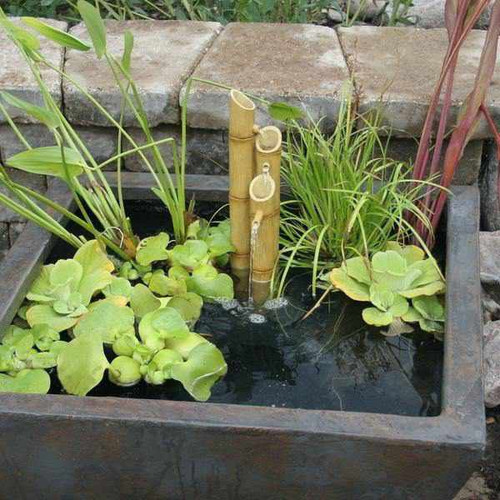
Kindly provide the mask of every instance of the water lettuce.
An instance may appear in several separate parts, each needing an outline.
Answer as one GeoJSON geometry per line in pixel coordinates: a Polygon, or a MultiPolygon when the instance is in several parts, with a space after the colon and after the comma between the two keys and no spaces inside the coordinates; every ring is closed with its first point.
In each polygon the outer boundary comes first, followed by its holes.
{"type": "Polygon", "coordinates": [[[328,276],[334,287],[356,301],[371,302],[372,306],[362,310],[362,317],[366,323],[377,326],[399,326],[400,331],[406,329],[402,323],[418,322],[422,330],[439,333],[443,331],[444,323],[444,309],[437,295],[445,292],[445,283],[434,259],[426,257],[421,249],[412,245],[403,247],[396,243],[390,243],[386,251],[375,253],[370,261],[361,256],[348,259],[339,267],[332,270],[328,276]]]}

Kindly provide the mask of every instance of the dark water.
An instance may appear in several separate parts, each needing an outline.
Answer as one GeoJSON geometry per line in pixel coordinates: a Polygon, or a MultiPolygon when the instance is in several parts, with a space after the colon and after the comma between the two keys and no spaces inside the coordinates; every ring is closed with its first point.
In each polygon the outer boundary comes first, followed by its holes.
{"type": "MultiPolygon", "coordinates": [[[[427,333],[419,331],[392,338],[381,335],[379,329],[365,325],[361,318],[361,305],[352,301],[339,293],[331,294],[329,301],[303,322],[299,320],[312,305],[306,276],[297,276],[288,289],[288,304],[278,309],[261,308],[257,311],[233,301],[222,304],[206,304],[195,331],[210,335],[210,339],[222,350],[228,365],[228,375],[214,386],[211,398],[207,404],[218,403],[310,409],[322,409],[382,413],[415,416],[433,416],[439,414],[443,355],[442,344],[427,333]]],[[[119,388],[106,380],[89,394],[93,396],[107,396],[191,401],[190,397],[177,382],[168,382],[162,386],[151,386],[142,382],[133,388],[119,388]]],[[[140,226],[144,234],[156,233],[161,223],[149,213],[146,224],[140,226]]],[[[51,392],[60,392],[60,385],[54,375],[51,392]]],[[[61,247],[56,252],[59,256],[62,251],[61,247]]]]}

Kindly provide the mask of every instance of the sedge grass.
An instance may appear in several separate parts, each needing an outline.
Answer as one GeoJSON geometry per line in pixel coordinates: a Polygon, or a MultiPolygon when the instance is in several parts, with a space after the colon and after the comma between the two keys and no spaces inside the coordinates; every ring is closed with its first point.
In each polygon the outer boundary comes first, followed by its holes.
{"type": "Polygon", "coordinates": [[[377,116],[369,120],[355,114],[348,96],[342,105],[337,124],[331,135],[322,134],[319,122],[306,128],[295,123],[288,130],[282,171],[282,175],[290,193],[290,199],[283,202],[281,209],[281,249],[280,254],[281,268],[275,274],[274,286],[279,296],[283,293],[289,271],[294,268],[309,269],[312,273],[312,294],[316,295],[320,276],[345,259],[358,255],[368,256],[377,251],[385,249],[387,242],[395,240],[404,243],[416,234],[415,229],[408,221],[408,214],[425,227],[432,230],[428,215],[419,208],[418,202],[424,194],[425,187],[438,188],[433,183],[425,180],[415,183],[412,179],[411,165],[389,159],[387,153],[388,140],[381,140],[377,116]],[[363,126],[355,127],[361,121],[363,126]]]}

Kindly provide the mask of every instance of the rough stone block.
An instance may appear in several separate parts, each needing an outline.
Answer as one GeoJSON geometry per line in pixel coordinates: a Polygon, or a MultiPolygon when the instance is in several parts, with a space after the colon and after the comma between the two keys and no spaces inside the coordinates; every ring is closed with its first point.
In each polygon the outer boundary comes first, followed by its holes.
{"type": "MultiPolygon", "coordinates": [[[[187,129],[187,144],[186,173],[191,174],[218,174],[227,173],[228,165],[228,148],[226,132],[219,130],[187,129]]],[[[176,140],[178,156],[180,155],[181,139],[180,127],[166,125],[158,127],[153,130],[153,136],[156,141],[170,137],[176,140]]],[[[139,156],[136,154],[125,157],[125,168],[132,171],[149,171],[139,156]]],[[[165,143],[158,146],[167,166],[173,170],[172,161],[173,157],[171,143],[165,143]]],[[[130,129],[129,132],[139,145],[144,143],[144,135],[140,129],[130,129]]],[[[152,155],[150,151],[144,151],[145,156],[151,160],[152,155]]]]}
{"type": "MultiPolygon", "coordinates": [[[[39,105],[43,105],[43,100],[35,79],[32,75],[31,70],[16,47],[7,36],[5,30],[0,29],[0,90],[6,91],[20,98],[39,105]]],[[[64,49],[40,36],[40,51],[51,64],[62,68],[64,57],[64,49]]],[[[59,105],[61,102],[61,78],[54,70],[41,66],[41,75],[47,85],[50,92],[59,105]]],[[[30,123],[35,121],[21,110],[7,105],[6,108],[10,116],[17,122],[30,123]]],[[[44,21],[61,30],[67,30],[67,23],[53,20],[44,19],[44,21]]],[[[17,24],[26,28],[19,18],[9,18],[17,24]]],[[[0,124],[6,122],[4,115],[0,112],[0,124]]]]}
{"type": "MultiPolygon", "coordinates": [[[[97,127],[86,127],[76,126],[75,130],[83,141],[96,162],[101,163],[109,159],[117,154],[117,131],[111,128],[97,127]]],[[[117,165],[113,163],[105,167],[104,170],[115,170],[117,165]]]]}
{"type": "MultiPolygon", "coordinates": [[[[333,121],[337,116],[343,83],[350,78],[336,32],[330,28],[311,25],[250,23],[234,23],[228,25],[195,71],[194,76],[226,85],[274,101],[282,101],[306,109],[313,119],[324,117],[333,121]]],[[[188,106],[188,122],[192,128],[228,129],[228,94],[226,90],[203,84],[193,84],[188,106]]],[[[259,124],[269,123],[269,117],[265,111],[259,110],[257,117],[259,124]]]]}
{"type": "MultiPolygon", "coordinates": [[[[52,133],[44,125],[30,124],[20,124],[18,127],[21,133],[32,147],[35,148],[46,146],[55,145],[56,143],[52,133]]],[[[26,149],[26,148],[16,135],[8,124],[0,125],[0,162],[5,163],[8,158],[26,149]]]]}
{"type": "MultiPolygon", "coordinates": [[[[131,73],[137,85],[150,125],[155,126],[162,123],[177,123],[179,119],[179,92],[183,84],[222,27],[217,23],[168,21],[142,21],[106,21],[108,49],[117,57],[121,57],[123,50],[123,36],[126,31],[131,31],[135,39],[131,65],[131,73]]],[[[122,101],[121,94],[105,61],[97,59],[93,51],[83,52],[68,49],[65,68],[67,73],[89,91],[108,111],[115,119],[119,120],[122,101]]],[[[72,85],[65,79],[63,87],[67,118],[74,124],[110,126],[110,122],[72,85]]],[[[72,34],[84,40],[89,39],[85,26],[81,23],[70,30],[72,34]]],[[[134,126],[137,122],[129,109],[125,114],[124,121],[125,126],[134,126]]]]}
{"type": "MultiPolygon", "coordinates": [[[[380,110],[382,115],[382,124],[391,128],[393,136],[419,137],[422,129],[430,100],[441,69],[442,63],[447,47],[447,33],[445,29],[383,28],[362,26],[362,27],[340,28],[338,31],[357,90],[360,111],[380,110]]],[[[461,51],[455,79],[450,123],[454,123],[460,106],[473,87],[475,76],[478,66],[485,35],[485,31],[475,30],[468,37],[461,51]]],[[[490,89],[489,101],[490,107],[497,120],[500,116],[500,73],[498,69],[490,89]]],[[[484,120],[479,125],[475,133],[474,138],[488,138],[491,134],[484,120]]]]}
{"type": "MultiPolygon", "coordinates": [[[[453,180],[453,184],[464,185],[468,185],[473,184],[478,181],[479,174],[481,167],[481,162],[483,147],[483,141],[475,140],[470,142],[466,147],[462,158],[459,164],[453,180]]],[[[398,161],[402,161],[412,163],[416,157],[418,146],[418,142],[413,139],[408,139],[400,138],[398,139],[391,139],[389,142],[387,152],[388,157],[398,161]]],[[[443,161],[446,149],[443,150],[441,165],[443,161]]]]}

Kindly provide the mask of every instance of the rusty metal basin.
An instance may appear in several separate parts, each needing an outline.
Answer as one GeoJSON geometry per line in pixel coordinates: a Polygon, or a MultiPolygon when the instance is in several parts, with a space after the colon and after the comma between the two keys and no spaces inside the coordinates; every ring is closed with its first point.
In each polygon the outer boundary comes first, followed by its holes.
{"type": "MultiPolygon", "coordinates": [[[[447,499],[453,497],[477,466],[485,444],[485,428],[481,371],[482,341],[478,251],[479,197],[476,187],[456,187],[448,208],[447,231],[447,315],[441,414],[432,418],[317,410],[309,410],[133,399],[78,397],[58,395],[0,395],[0,499],[56,499],[261,499],[447,499]]],[[[0,326],[8,325],[54,241],[48,234],[29,224],[1,264],[0,326]]],[[[224,199],[227,180],[198,176],[188,179],[188,188],[204,199],[224,199]]],[[[147,178],[139,173],[126,177],[127,196],[146,199],[150,197],[147,178]]],[[[67,194],[57,183],[50,187],[52,198],[71,205],[67,194]]]]}

